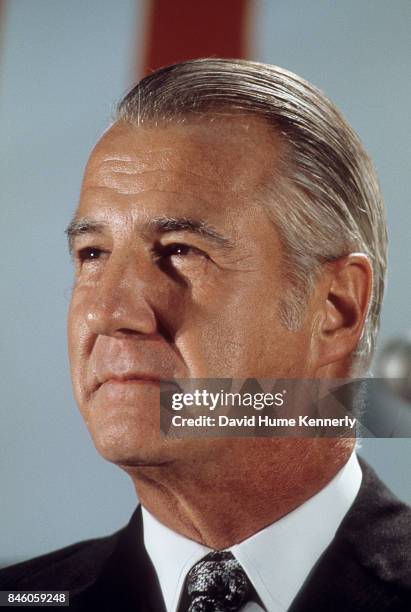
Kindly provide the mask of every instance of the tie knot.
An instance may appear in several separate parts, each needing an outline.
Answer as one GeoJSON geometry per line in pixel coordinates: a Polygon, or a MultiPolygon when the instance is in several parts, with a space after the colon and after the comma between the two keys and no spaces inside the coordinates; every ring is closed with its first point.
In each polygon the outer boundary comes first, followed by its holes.
{"type": "Polygon", "coordinates": [[[231,552],[224,552],[216,551],[210,553],[196,564],[188,573],[186,587],[190,602],[188,612],[229,612],[238,610],[240,606],[248,601],[252,592],[252,587],[243,569],[231,552]]]}

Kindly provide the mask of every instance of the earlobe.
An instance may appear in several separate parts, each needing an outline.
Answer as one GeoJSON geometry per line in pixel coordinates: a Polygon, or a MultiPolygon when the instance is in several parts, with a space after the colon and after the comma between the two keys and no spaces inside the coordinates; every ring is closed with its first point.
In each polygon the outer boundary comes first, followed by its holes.
{"type": "Polygon", "coordinates": [[[358,344],[367,314],[372,290],[372,268],[368,257],[361,253],[353,253],[335,261],[326,263],[322,315],[317,339],[320,344],[319,355],[320,366],[327,366],[335,362],[346,362],[358,344]]]}

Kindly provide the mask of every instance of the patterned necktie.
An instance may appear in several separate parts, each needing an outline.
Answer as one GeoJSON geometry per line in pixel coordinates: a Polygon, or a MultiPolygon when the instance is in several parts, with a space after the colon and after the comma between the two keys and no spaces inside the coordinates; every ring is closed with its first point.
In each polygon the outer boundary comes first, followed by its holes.
{"type": "Polygon", "coordinates": [[[254,590],[244,571],[231,552],[224,552],[216,551],[210,553],[194,566],[187,575],[186,592],[189,602],[187,612],[228,612],[236,611],[252,597],[254,590]]]}

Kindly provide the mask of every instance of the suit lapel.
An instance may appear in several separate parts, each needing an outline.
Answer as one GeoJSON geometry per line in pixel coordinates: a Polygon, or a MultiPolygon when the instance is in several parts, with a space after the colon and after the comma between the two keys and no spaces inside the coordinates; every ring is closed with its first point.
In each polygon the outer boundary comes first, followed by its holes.
{"type": "Polygon", "coordinates": [[[94,583],[73,597],[71,601],[71,609],[76,610],[99,610],[99,612],[111,612],[116,609],[125,612],[166,612],[157,576],[144,546],[141,506],[138,506],[127,526],[119,532],[113,552],[94,583]]]}
{"type": "Polygon", "coordinates": [[[411,541],[411,509],[396,498],[378,478],[374,472],[364,461],[360,460],[363,473],[362,485],[355,501],[340,526],[332,542],[313,569],[291,607],[289,612],[302,612],[308,610],[341,612],[351,610],[360,612],[374,610],[390,610],[398,612],[411,609],[410,593],[411,587],[411,563],[410,559],[411,541]]]}

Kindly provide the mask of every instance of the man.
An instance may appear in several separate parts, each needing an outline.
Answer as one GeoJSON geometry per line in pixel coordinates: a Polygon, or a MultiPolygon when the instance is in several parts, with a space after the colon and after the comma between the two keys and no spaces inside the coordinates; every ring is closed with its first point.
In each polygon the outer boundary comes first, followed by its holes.
{"type": "Polygon", "coordinates": [[[296,75],[272,66],[243,61],[211,59],[185,62],[157,71],[142,81],[120,103],[117,119],[97,144],[86,167],[79,206],[67,232],[76,267],[68,326],[70,361],[76,400],[99,453],[129,473],[141,503],[127,528],[110,537],[81,543],[2,571],[2,589],[69,589],[71,608],[77,610],[248,610],[411,610],[410,509],[396,500],[364,462],[358,465],[351,438],[168,438],[159,434],[159,380],[180,378],[335,379],[365,373],[373,353],[384,286],[386,235],[383,208],[375,172],[357,136],[323,94],[296,75]]]}

